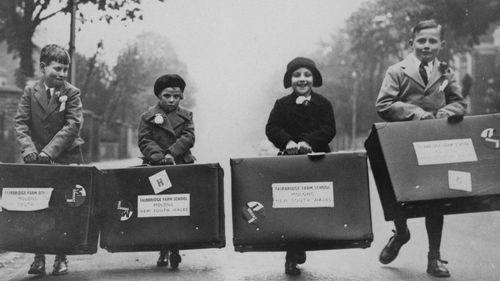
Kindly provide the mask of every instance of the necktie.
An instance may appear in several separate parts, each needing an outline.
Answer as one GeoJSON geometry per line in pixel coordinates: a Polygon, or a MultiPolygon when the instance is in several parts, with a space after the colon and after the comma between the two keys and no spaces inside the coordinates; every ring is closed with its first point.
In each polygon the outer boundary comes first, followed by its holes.
{"type": "Polygon", "coordinates": [[[46,92],[47,96],[47,104],[50,104],[51,96],[51,90],[49,89],[48,88],[46,92]]]}
{"type": "Polygon", "coordinates": [[[427,85],[428,81],[428,78],[427,73],[425,67],[426,65],[427,67],[427,63],[426,62],[422,62],[419,67],[419,72],[423,80],[425,85],[427,85]]]}

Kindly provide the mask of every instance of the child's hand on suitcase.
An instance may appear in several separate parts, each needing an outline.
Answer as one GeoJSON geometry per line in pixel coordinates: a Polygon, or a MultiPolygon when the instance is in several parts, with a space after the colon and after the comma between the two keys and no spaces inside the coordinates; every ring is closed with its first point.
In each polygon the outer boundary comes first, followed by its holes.
{"type": "Polygon", "coordinates": [[[290,155],[296,155],[298,152],[298,144],[293,141],[289,141],[287,145],[286,146],[285,150],[285,154],[290,155]]]}
{"type": "Polygon", "coordinates": [[[53,162],[49,156],[43,152],[41,152],[38,157],[38,163],[41,164],[53,164],[53,162]]]}
{"type": "Polygon", "coordinates": [[[38,154],[35,152],[33,152],[23,157],[23,161],[27,164],[29,164],[36,163],[38,160],[38,154]]]}
{"type": "Polygon", "coordinates": [[[171,154],[167,154],[166,156],[165,154],[164,160],[163,158],[165,165],[175,165],[175,161],[173,156],[171,154]]]}
{"type": "Polygon", "coordinates": [[[302,141],[298,143],[299,150],[298,151],[299,154],[304,154],[311,153],[312,151],[312,149],[310,145],[306,142],[304,141],[302,141]]]}
{"type": "Polygon", "coordinates": [[[162,162],[164,158],[164,156],[158,153],[157,153],[150,155],[150,164],[153,165],[162,165],[162,162]]]}
{"type": "Polygon", "coordinates": [[[435,119],[434,115],[432,113],[426,112],[421,116],[420,120],[430,120],[435,119]]]}

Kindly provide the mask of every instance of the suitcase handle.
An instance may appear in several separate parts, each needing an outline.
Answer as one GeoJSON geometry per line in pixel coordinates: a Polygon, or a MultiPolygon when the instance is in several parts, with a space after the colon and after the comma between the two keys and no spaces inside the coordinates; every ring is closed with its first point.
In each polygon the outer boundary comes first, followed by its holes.
{"type": "Polygon", "coordinates": [[[313,153],[308,153],[307,155],[310,160],[318,160],[324,158],[326,154],[325,152],[311,152],[313,153]]]}
{"type": "Polygon", "coordinates": [[[450,123],[454,124],[458,123],[462,121],[464,117],[463,115],[452,115],[447,118],[448,123],[450,123]]]}
{"type": "MultiPolygon", "coordinates": [[[[325,152],[312,152],[307,154],[306,154],[310,160],[316,160],[324,158],[326,154],[325,152]]],[[[286,154],[286,151],[279,151],[278,154],[278,156],[288,156],[288,154],[286,154]]],[[[305,155],[303,154],[295,154],[298,155],[305,155]]]]}

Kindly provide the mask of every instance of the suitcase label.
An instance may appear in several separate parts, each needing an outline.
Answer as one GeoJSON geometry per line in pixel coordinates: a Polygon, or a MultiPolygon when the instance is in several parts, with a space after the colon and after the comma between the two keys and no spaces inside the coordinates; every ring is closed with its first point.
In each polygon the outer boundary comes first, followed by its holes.
{"type": "Polygon", "coordinates": [[[497,134],[497,130],[493,128],[488,128],[484,130],[483,130],[480,136],[483,140],[484,144],[488,147],[494,149],[499,149],[500,147],[500,138],[497,134]]]}
{"type": "Polygon", "coordinates": [[[127,201],[120,201],[122,200],[118,201],[114,204],[116,211],[116,217],[120,219],[120,221],[126,221],[130,219],[133,215],[134,213],[133,208],[131,203],[127,201]]]}
{"type": "Polygon", "coordinates": [[[246,207],[243,207],[243,218],[250,224],[258,224],[264,220],[265,218],[265,214],[264,207],[261,202],[254,201],[250,201],[252,202],[248,202],[246,207]]]}
{"type": "Polygon", "coordinates": [[[65,196],[66,202],[69,207],[78,207],[82,205],[85,201],[86,196],[86,192],[84,187],[78,184],[75,184],[72,189],[67,189],[65,196]]]}
{"type": "Polygon", "coordinates": [[[472,192],[472,186],[471,173],[467,172],[450,170],[449,169],[448,174],[449,189],[465,191],[470,192],[472,192]]]}
{"type": "Polygon", "coordinates": [[[46,209],[49,207],[49,202],[52,194],[53,188],[22,188],[15,187],[11,188],[3,188],[2,191],[1,204],[2,208],[7,210],[14,211],[34,211],[46,209]]]}
{"type": "Polygon", "coordinates": [[[301,182],[297,183],[272,183],[273,208],[316,208],[325,207],[334,208],[334,201],[333,182],[301,182]]]}
{"type": "Polygon", "coordinates": [[[432,141],[414,142],[413,144],[417,158],[418,165],[425,165],[442,164],[466,162],[471,162],[478,161],[471,138],[465,139],[456,139],[432,141]]]}
{"type": "Polygon", "coordinates": [[[157,194],[172,187],[172,185],[167,173],[165,169],[149,177],[149,180],[152,186],[155,193],[156,194],[157,194]]]}
{"type": "Polygon", "coordinates": [[[152,217],[167,217],[186,216],[190,216],[190,196],[189,192],[184,194],[176,194],[154,195],[142,195],[138,196],[137,212],[139,218],[152,217]]]}

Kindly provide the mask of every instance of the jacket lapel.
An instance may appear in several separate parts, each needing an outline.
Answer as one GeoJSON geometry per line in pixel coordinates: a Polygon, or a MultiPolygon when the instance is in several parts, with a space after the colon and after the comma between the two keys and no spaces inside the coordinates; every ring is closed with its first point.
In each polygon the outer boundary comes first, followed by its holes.
{"type": "Polygon", "coordinates": [[[408,56],[401,62],[401,66],[406,76],[413,80],[423,88],[427,87],[426,86],[418,70],[418,68],[412,60],[413,59],[409,56],[408,56]]]}
{"type": "Polygon", "coordinates": [[[175,135],[174,127],[172,125],[166,113],[160,108],[158,104],[156,104],[149,112],[147,117],[146,119],[150,122],[170,133],[174,135],[175,135]],[[161,124],[155,124],[154,121],[155,117],[158,113],[159,114],[161,115],[163,119],[163,123],[161,124]]]}
{"type": "Polygon", "coordinates": [[[162,113],[162,118],[163,116],[164,120],[163,124],[160,125],[160,127],[169,132],[173,135],[175,135],[175,133],[172,125],[167,115],[163,114],[162,113]]]}
{"type": "Polygon", "coordinates": [[[58,88],[54,90],[54,93],[52,93],[50,102],[49,103],[47,111],[47,117],[55,111],[58,110],[60,105],[57,97],[63,95],[67,91],[66,82],[64,82],[63,86],[58,88]],[[58,93],[58,96],[56,96],[56,93],[58,93]]]}
{"type": "Polygon", "coordinates": [[[186,119],[184,118],[183,117],[182,113],[180,110],[180,108],[176,109],[178,110],[168,113],[167,115],[170,122],[171,126],[174,130],[180,125],[184,123],[186,119]]]}
{"type": "Polygon", "coordinates": [[[434,62],[432,73],[428,83],[425,89],[426,91],[430,88],[441,78],[442,74],[439,70],[440,61],[436,59],[434,62]]]}
{"type": "Polygon", "coordinates": [[[45,112],[48,110],[48,103],[47,99],[46,90],[44,86],[42,81],[39,81],[34,87],[35,91],[34,96],[38,102],[45,112]]]}

